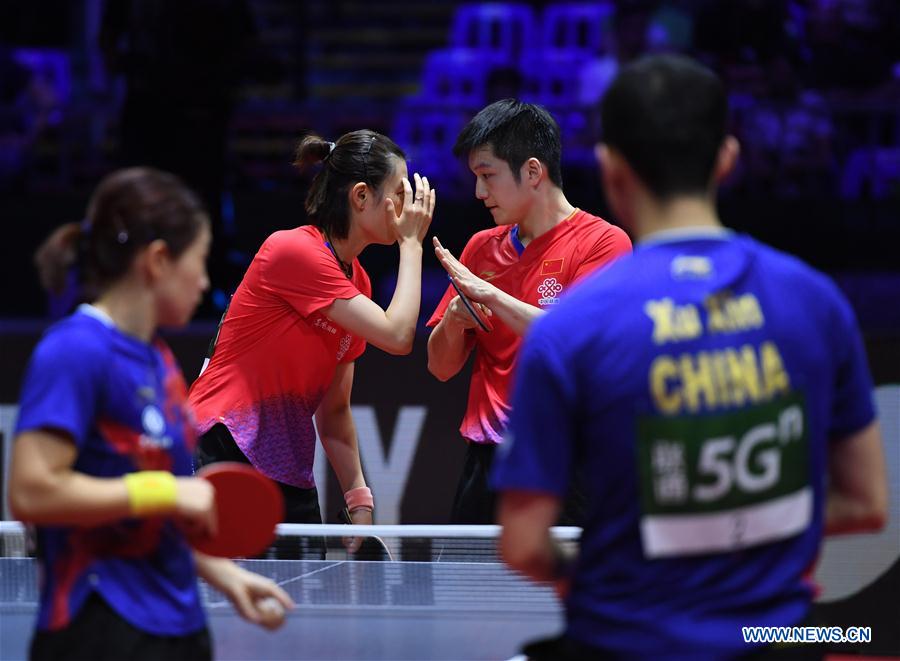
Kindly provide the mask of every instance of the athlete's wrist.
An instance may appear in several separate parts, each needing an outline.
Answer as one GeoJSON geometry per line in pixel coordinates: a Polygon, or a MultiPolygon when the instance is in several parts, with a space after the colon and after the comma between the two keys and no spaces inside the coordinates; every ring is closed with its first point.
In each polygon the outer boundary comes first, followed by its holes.
{"type": "Polygon", "coordinates": [[[352,513],[359,509],[367,509],[371,512],[374,508],[374,499],[371,491],[366,485],[348,490],[344,495],[345,503],[349,512],[352,513]]]}
{"type": "Polygon", "coordinates": [[[504,297],[509,297],[510,295],[504,292],[497,287],[490,283],[485,282],[485,295],[478,297],[478,302],[484,306],[491,309],[492,313],[494,306],[502,304],[504,297]]]}
{"type": "Polygon", "coordinates": [[[423,253],[423,248],[422,241],[416,236],[411,236],[409,237],[400,237],[398,240],[398,244],[401,251],[406,252],[413,252],[418,251],[420,254],[423,253]]]}
{"type": "Polygon", "coordinates": [[[178,493],[176,477],[168,471],[141,471],[127,474],[123,478],[128,496],[129,510],[133,516],[151,516],[170,513],[176,509],[178,493]]]}
{"type": "Polygon", "coordinates": [[[445,329],[453,334],[462,336],[469,328],[466,323],[466,318],[462,317],[455,313],[445,314],[442,320],[445,329]]]}

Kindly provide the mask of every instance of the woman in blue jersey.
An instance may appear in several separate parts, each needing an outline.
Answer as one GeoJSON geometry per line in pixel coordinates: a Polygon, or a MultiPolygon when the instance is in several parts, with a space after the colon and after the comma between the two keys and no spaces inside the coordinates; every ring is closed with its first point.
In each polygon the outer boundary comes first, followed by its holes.
{"type": "Polygon", "coordinates": [[[245,619],[274,629],[284,616],[268,606],[271,597],[290,609],[292,600],[270,580],[242,569],[231,561],[192,552],[182,531],[203,535],[215,527],[214,493],[208,481],[192,477],[191,456],[195,440],[184,380],[170,350],[156,334],[157,327],[185,325],[208,286],[205,261],[211,237],[208,218],[197,198],[174,176],[150,169],[138,168],[116,172],[102,181],[91,199],[85,222],[60,227],[38,251],[37,261],[45,287],[60,287],[76,263],[94,300],[49,329],[34,351],[23,386],[10,477],[10,504],[16,517],[37,527],[42,582],[38,622],[30,653],[32,659],[209,659],[212,653],[197,584],[198,574],[227,596],[245,619]]]}

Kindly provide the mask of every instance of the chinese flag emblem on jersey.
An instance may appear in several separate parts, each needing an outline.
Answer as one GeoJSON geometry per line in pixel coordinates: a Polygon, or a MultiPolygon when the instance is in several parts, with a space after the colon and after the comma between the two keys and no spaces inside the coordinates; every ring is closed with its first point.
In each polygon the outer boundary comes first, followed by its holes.
{"type": "Polygon", "coordinates": [[[562,273],[564,260],[562,257],[558,259],[551,259],[543,260],[541,270],[541,275],[552,275],[562,273]]]}

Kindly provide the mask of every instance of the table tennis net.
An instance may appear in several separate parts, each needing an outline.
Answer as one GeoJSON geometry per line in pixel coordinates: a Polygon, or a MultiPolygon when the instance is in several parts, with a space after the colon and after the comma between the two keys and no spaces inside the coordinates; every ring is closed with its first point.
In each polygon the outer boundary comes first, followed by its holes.
{"type": "MultiPolygon", "coordinates": [[[[502,562],[498,546],[500,526],[383,525],[379,526],[363,526],[332,524],[279,524],[273,543],[254,560],[334,560],[442,562],[502,562]]],[[[17,522],[1,522],[0,527],[0,557],[33,557],[37,552],[33,531],[17,522]]],[[[552,535],[561,547],[576,550],[581,529],[572,527],[557,527],[550,530],[552,535]]]]}
{"type": "MultiPolygon", "coordinates": [[[[495,526],[362,526],[288,524],[279,526],[275,543],[259,558],[237,560],[244,566],[272,579],[286,590],[302,610],[307,608],[352,609],[427,609],[439,611],[471,611],[474,599],[485,613],[495,608],[524,613],[541,612],[555,607],[556,598],[549,586],[530,583],[506,568],[499,559],[497,547],[499,528],[495,526]],[[367,533],[360,550],[355,553],[348,552],[343,540],[349,534],[367,533]]],[[[33,559],[35,551],[30,533],[20,524],[5,522],[0,525],[0,562],[3,578],[0,582],[0,603],[4,612],[35,607],[38,599],[37,566],[33,559]]],[[[212,612],[232,608],[222,595],[201,582],[203,601],[212,612]]],[[[562,546],[575,547],[580,530],[576,528],[555,528],[552,535],[562,546]]]]}

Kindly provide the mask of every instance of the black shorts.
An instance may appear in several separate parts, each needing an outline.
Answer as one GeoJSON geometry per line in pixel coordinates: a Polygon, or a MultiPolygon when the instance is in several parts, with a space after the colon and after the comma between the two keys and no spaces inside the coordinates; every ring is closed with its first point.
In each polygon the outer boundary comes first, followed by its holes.
{"type": "MultiPolygon", "coordinates": [[[[200,437],[195,452],[194,461],[197,468],[218,462],[231,461],[250,465],[251,463],[237,445],[227,427],[221,423],[217,423],[200,437]]],[[[316,488],[306,489],[275,481],[283,495],[285,508],[284,523],[322,523],[316,488]]],[[[325,543],[323,538],[283,539],[279,538],[274,545],[276,557],[282,559],[324,559],[325,543]]]]}
{"type": "MultiPolygon", "coordinates": [[[[496,523],[496,493],[490,486],[490,477],[497,445],[492,443],[480,443],[468,442],[463,468],[452,507],[450,521],[454,524],[487,525],[496,523]]],[[[583,526],[587,505],[583,487],[585,477],[579,470],[575,469],[568,493],[564,500],[560,517],[556,524],[566,526],[583,526]]]]}
{"type": "Polygon", "coordinates": [[[496,494],[489,486],[490,473],[496,448],[496,444],[487,444],[468,442],[463,466],[451,512],[450,522],[454,524],[464,524],[468,525],[491,524],[495,523],[496,494]]]}
{"type": "Polygon", "coordinates": [[[182,636],[164,636],[148,633],[133,626],[119,615],[96,593],[92,593],[69,625],[61,630],[36,632],[31,642],[29,657],[32,661],[135,661],[212,661],[211,639],[207,628],[182,636]]]}

